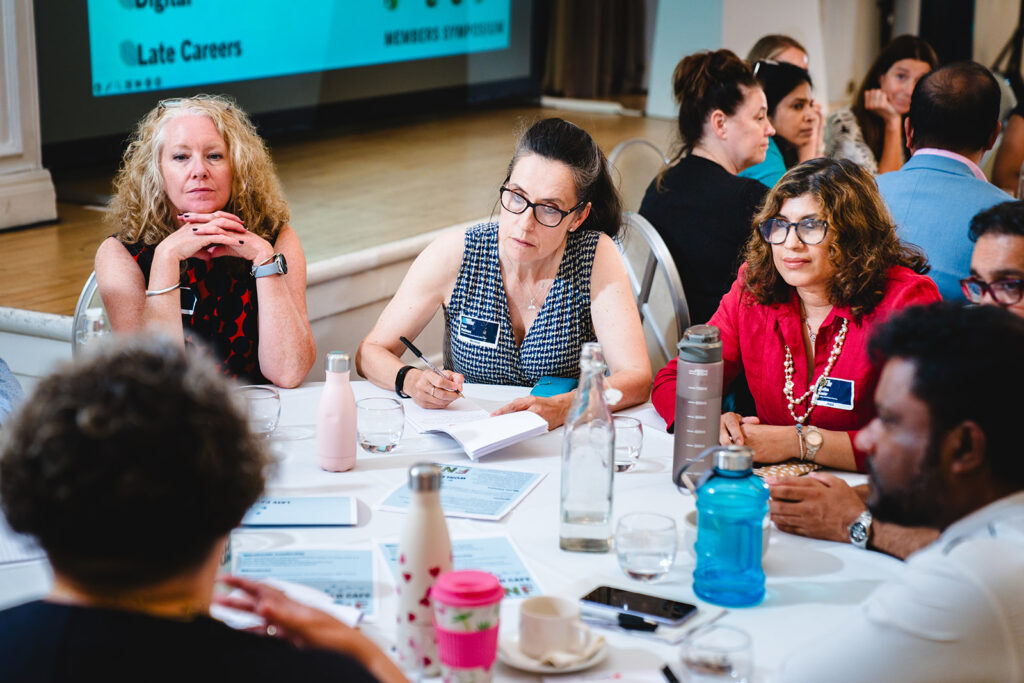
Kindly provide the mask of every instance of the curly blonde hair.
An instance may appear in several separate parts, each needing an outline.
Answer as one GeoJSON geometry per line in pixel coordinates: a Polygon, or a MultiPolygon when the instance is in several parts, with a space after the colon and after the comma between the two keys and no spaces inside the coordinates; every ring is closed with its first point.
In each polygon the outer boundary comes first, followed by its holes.
{"type": "Polygon", "coordinates": [[[140,121],[124,153],[121,167],[114,180],[115,194],[110,203],[107,219],[118,231],[118,237],[122,242],[155,245],[177,229],[175,218],[176,211],[168,198],[160,165],[166,124],[174,118],[185,115],[201,115],[211,119],[227,146],[231,170],[231,195],[225,210],[241,217],[250,231],[273,243],[279,231],[289,220],[289,211],[267,147],[247,115],[231,99],[221,96],[200,94],[192,97],[161,102],[140,121]]]}
{"type": "Polygon", "coordinates": [[[764,240],[756,226],[778,215],[784,201],[809,194],[818,201],[832,237],[828,245],[828,258],[836,272],[828,286],[829,301],[834,305],[849,307],[856,321],[873,310],[883,299],[889,267],[902,265],[922,274],[929,271],[924,254],[916,247],[902,243],[897,236],[895,225],[871,174],[852,161],[818,158],[791,168],[770,192],[754,221],[754,229],[745,249],[746,262],[745,291],[760,305],[789,302],[793,289],[784,280],[774,264],[772,246],[764,240]]]}

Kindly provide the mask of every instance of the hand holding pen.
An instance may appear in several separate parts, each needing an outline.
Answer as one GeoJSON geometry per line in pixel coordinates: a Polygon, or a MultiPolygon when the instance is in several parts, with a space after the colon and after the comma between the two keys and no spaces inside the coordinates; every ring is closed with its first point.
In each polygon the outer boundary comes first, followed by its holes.
{"type": "Polygon", "coordinates": [[[421,405],[428,408],[443,408],[458,398],[465,398],[461,391],[464,379],[461,374],[448,371],[442,371],[427,359],[411,341],[402,336],[400,340],[429,370],[420,372],[415,382],[411,387],[407,381],[404,391],[412,397],[421,405]]]}

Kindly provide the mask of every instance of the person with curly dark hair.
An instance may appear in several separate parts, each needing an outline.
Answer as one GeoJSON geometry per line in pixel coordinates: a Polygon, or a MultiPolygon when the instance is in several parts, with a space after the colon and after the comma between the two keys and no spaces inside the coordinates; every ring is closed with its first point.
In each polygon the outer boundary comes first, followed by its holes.
{"type": "Polygon", "coordinates": [[[250,431],[243,411],[235,403],[231,385],[216,372],[213,363],[169,340],[143,337],[103,346],[82,361],[42,380],[8,429],[0,455],[0,502],[11,528],[36,538],[49,557],[55,583],[47,598],[0,611],[0,680],[29,681],[84,680],[188,680],[200,672],[203,680],[279,681],[284,680],[405,681],[400,672],[378,648],[355,630],[262,584],[228,576],[225,582],[247,594],[239,601],[266,620],[269,632],[287,633],[288,641],[233,630],[208,616],[217,573],[229,534],[263,490],[269,458],[264,445],[250,431]]]}
{"type": "MultiPolygon", "coordinates": [[[[875,416],[873,394],[879,373],[866,354],[867,341],[874,326],[899,309],[940,299],[935,283],[923,274],[928,269],[921,252],[901,243],[871,175],[852,161],[822,158],[802,163],[786,173],[769,195],[754,221],[756,227],[746,245],[746,261],[710,323],[721,330],[725,388],[743,371],[756,404],[756,415],[743,416],[730,412],[722,415],[721,442],[745,444],[754,450],[757,463],[776,463],[792,458],[841,469],[863,469],[865,455],[852,445],[855,433],[875,416]]],[[[652,399],[657,410],[671,426],[674,419],[676,390],[676,360],[672,361],[656,375],[652,399]]]]}

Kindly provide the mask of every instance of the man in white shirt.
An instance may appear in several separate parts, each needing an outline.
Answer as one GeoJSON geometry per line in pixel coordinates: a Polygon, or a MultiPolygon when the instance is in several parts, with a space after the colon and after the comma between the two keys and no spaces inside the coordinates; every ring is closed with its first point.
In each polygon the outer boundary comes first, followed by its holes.
{"type": "Polygon", "coordinates": [[[946,303],[908,309],[881,328],[870,343],[873,356],[886,360],[875,395],[879,416],[858,434],[858,446],[869,453],[869,509],[876,519],[907,526],[933,526],[942,532],[936,541],[909,557],[900,578],[883,584],[865,601],[859,614],[842,630],[801,649],[777,679],[785,682],[819,681],[970,681],[974,683],[1024,681],[1024,468],[1018,427],[1024,376],[1024,320],[996,306],[965,307],[946,303]]]}

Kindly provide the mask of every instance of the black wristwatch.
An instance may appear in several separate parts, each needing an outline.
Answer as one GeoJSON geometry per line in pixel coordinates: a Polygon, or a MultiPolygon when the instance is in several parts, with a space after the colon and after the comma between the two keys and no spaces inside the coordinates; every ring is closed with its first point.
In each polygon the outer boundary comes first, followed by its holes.
{"type": "Polygon", "coordinates": [[[408,372],[414,368],[414,366],[406,365],[399,370],[396,376],[395,385],[395,391],[400,398],[410,398],[410,396],[403,391],[405,378],[408,372]]]}

